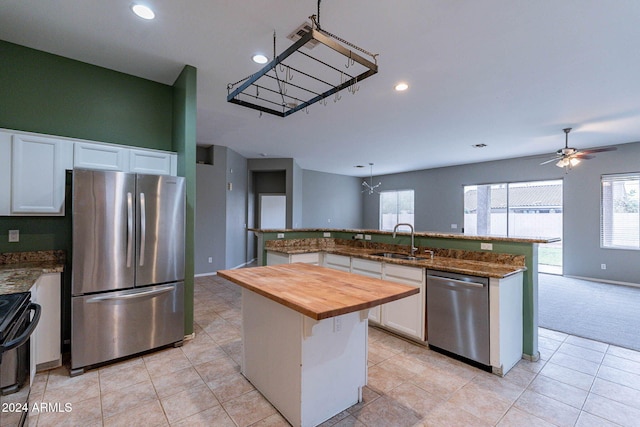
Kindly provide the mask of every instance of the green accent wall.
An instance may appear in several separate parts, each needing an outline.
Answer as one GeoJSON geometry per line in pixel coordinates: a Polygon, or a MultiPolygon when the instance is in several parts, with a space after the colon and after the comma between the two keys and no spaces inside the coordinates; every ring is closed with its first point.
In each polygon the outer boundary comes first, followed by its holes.
{"type": "Polygon", "coordinates": [[[173,149],[178,152],[178,175],[186,177],[186,196],[187,200],[186,225],[185,268],[185,335],[193,334],[193,317],[195,252],[195,239],[196,177],[196,118],[197,114],[196,107],[197,69],[191,66],[185,66],[180,75],[174,83],[173,104],[173,149]]]}
{"type": "MultiPolygon", "coordinates": [[[[524,255],[527,269],[523,274],[523,354],[534,359],[539,358],[538,343],[538,286],[537,282],[538,272],[537,266],[538,262],[538,244],[532,243],[501,241],[495,241],[488,237],[484,242],[491,242],[493,246],[492,253],[500,253],[520,255],[524,255]]],[[[463,239],[415,236],[415,246],[472,251],[480,251],[480,240],[467,240],[463,239]]],[[[398,235],[395,240],[389,233],[377,234],[370,229],[357,232],[372,235],[371,242],[404,245],[410,246],[410,236],[406,234],[398,235]]],[[[323,238],[323,231],[284,231],[285,239],[323,238]]],[[[350,240],[354,238],[355,232],[334,231],[327,229],[326,231],[331,231],[331,238],[350,240]]],[[[263,242],[277,239],[277,232],[264,232],[263,237],[263,242]]],[[[263,265],[266,265],[266,249],[258,247],[258,254],[262,257],[263,265]]]]}
{"type": "MultiPolygon", "coordinates": [[[[193,332],[193,253],[195,193],[196,107],[196,68],[189,66],[185,67],[173,86],[159,83],[29,48],[0,40],[0,128],[11,129],[177,152],[178,156],[178,174],[187,178],[187,230],[185,298],[186,335],[193,332]]],[[[71,252],[71,227],[69,197],[67,197],[66,217],[0,217],[0,253],[42,250],[65,250],[69,256],[71,252]],[[20,230],[20,243],[8,243],[8,232],[11,228],[20,230]]],[[[70,338],[70,310],[64,303],[70,295],[70,275],[66,274],[63,296],[63,339],[70,338]]]]}
{"type": "Polygon", "coordinates": [[[172,151],[172,137],[173,91],[171,86],[14,44],[0,40],[0,128],[5,128],[112,143],[172,151]]]}

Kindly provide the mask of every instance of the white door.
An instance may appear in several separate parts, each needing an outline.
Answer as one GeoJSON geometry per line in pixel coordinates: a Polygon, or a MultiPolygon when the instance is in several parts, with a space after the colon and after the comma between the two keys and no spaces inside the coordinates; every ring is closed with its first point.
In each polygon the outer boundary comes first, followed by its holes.
{"type": "Polygon", "coordinates": [[[260,213],[259,222],[259,228],[264,229],[286,229],[286,195],[276,194],[259,194],[259,209],[260,213]]]}

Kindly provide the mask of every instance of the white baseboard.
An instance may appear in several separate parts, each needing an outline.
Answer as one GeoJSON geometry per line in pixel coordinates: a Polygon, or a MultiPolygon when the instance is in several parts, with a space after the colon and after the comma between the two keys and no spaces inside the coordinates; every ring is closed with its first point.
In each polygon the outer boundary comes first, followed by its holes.
{"type": "Polygon", "coordinates": [[[209,272],[205,273],[195,274],[194,277],[203,277],[208,276],[217,275],[217,272],[209,272]]]}
{"type": "Polygon", "coordinates": [[[640,288],[640,284],[636,283],[609,280],[594,278],[578,276],[568,275],[564,275],[563,277],[571,278],[589,281],[596,282],[620,285],[640,288]]]}
{"type": "MultiPolygon", "coordinates": [[[[256,261],[256,257],[246,262],[231,268],[229,269],[237,269],[242,268],[256,261]]],[[[217,272],[206,272],[208,273],[203,273],[195,274],[194,277],[203,277],[217,275],[217,272]]]]}

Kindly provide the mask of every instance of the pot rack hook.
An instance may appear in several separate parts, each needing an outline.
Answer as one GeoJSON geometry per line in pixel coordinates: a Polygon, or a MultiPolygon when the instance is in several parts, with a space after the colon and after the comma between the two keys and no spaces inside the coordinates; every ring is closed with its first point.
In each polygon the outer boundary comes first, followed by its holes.
{"type": "Polygon", "coordinates": [[[287,76],[286,74],[287,80],[292,80],[293,78],[293,73],[292,75],[290,67],[287,67],[287,76]]]}

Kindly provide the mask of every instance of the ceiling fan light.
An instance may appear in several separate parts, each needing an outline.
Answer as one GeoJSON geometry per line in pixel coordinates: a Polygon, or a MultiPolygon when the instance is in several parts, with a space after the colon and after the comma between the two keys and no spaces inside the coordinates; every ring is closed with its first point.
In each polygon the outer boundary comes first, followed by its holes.
{"type": "Polygon", "coordinates": [[[572,167],[578,165],[580,163],[580,159],[574,157],[569,160],[570,167],[571,165],[572,167]]]}
{"type": "Polygon", "coordinates": [[[563,168],[569,165],[569,161],[568,163],[567,159],[560,159],[556,164],[557,167],[563,168]]]}
{"type": "Polygon", "coordinates": [[[146,20],[151,20],[155,18],[155,14],[151,8],[145,5],[141,4],[133,4],[131,7],[132,11],[139,17],[146,20]]]}

